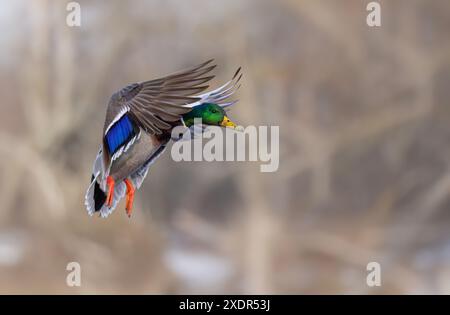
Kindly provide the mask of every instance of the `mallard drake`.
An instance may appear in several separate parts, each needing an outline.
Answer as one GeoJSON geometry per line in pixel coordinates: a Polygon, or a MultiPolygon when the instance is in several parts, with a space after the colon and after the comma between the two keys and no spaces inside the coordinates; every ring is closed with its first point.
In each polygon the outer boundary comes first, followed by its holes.
{"type": "Polygon", "coordinates": [[[96,158],[94,162],[90,185],[85,196],[85,203],[88,213],[92,215],[97,212],[103,217],[107,217],[115,208],[120,200],[126,195],[126,213],[130,218],[132,211],[135,191],[139,189],[148,172],[150,165],[162,154],[171,138],[172,129],[179,125],[192,126],[194,118],[202,118],[203,125],[213,125],[233,128],[237,126],[226,116],[225,108],[234,104],[238,101],[228,101],[229,97],[239,88],[238,83],[242,75],[239,68],[230,81],[215,90],[200,94],[210,86],[205,84],[215,76],[210,73],[216,66],[210,60],[193,68],[153,80],[131,84],[113,94],[107,106],[106,115],[102,136],[102,141],[96,158]]]}

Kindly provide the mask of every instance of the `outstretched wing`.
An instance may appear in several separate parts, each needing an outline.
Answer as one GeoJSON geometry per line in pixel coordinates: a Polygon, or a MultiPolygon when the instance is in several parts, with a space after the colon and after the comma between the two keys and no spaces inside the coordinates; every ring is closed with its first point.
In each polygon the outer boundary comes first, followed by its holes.
{"type": "Polygon", "coordinates": [[[193,96],[209,88],[205,83],[211,80],[214,76],[208,75],[216,66],[210,63],[214,60],[210,60],[191,69],[183,71],[158,79],[132,84],[124,88],[113,96],[110,105],[114,110],[118,114],[107,117],[108,122],[105,123],[105,135],[114,124],[125,114],[130,116],[134,122],[148,133],[157,135],[168,129],[173,128],[171,122],[178,121],[182,115],[190,111],[191,107],[186,107],[186,105],[198,101],[200,98],[193,96]]]}
{"type": "Polygon", "coordinates": [[[199,105],[203,103],[214,103],[224,108],[231,106],[238,102],[238,100],[234,100],[232,101],[228,100],[240,87],[240,81],[242,77],[241,67],[239,67],[233,76],[232,79],[223,85],[216,89],[197,96],[199,100],[195,102],[188,105],[188,107],[193,107],[199,105]]]}

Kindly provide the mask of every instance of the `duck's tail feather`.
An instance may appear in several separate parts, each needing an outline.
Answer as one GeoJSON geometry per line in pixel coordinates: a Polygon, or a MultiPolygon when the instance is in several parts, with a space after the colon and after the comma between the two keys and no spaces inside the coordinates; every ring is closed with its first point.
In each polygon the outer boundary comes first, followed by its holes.
{"type": "Polygon", "coordinates": [[[106,195],[101,189],[99,184],[97,180],[100,174],[99,172],[96,176],[93,174],[91,178],[91,182],[86,193],[85,198],[85,203],[88,214],[92,216],[95,212],[99,210],[100,204],[103,205],[106,199],[106,195]]]}
{"type": "MultiPolygon", "coordinates": [[[[101,217],[105,218],[113,212],[119,202],[126,194],[126,185],[124,181],[117,182],[115,183],[113,199],[111,207],[106,206],[106,200],[107,194],[104,189],[107,187],[103,174],[103,168],[101,164],[101,152],[100,150],[96,160],[94,163],[93,172],[91,179],[91,182],[85,196],[85,203],[88,214],[92,216],[94,213],[99,212],[101,217]]],[[[139,189],[148,172],[149,167],[154,163],[165,150],[167,142],[164,142],[154,150],[151,156],[141,168],[130,176],[135,189],[139,189]]]]}
{"type": "Polygon", "coordinates": [[[103,190],[107,187],[103,174],[104,174],[103,158],[102,153],[102,148],[100,148],[93,166],[93,172],[91,178],[91,182],[86,193],[85,198],[85,203],[88,214],[92,216],[94,213],[99,212],[101,217],[106,217],[114,210],[121,198],[125,195],[126,191],[126,186],[124,182],[116,183],[114,191],[112,206],[110,208],[105,205],[106,197],[107,193],[103,190]]]}
{"type": "Polygon", "coordinates": [[[126,192],[126,184],[122,181],[120,182],[115,184],[114,190],[113,199],[111,207],[107,207],[106,203],[103,203],[101,207],[98,211],[99,212],[101,217],[105,218],[113,212],[117,206],[120,200],[125,196],[126,192]]]}
{"type": "Polygon", "coordinates": [[[126,186],[124,182],[116,183],[114,188],[114,192],[113,199],[111,207],[108,207],[105,202],[106,200],[106,192],[102,190],[101,186],[105,186],[100,183],[101,180],[100,173],[95,174],[97,175],[92,175],[92,180],[89,186],[85,196],[85,203],[88,214],[92,216],[98,211],[101,217],[105,218],[113,212],[119,202],[124,196],[126,192],[126,186]]]}

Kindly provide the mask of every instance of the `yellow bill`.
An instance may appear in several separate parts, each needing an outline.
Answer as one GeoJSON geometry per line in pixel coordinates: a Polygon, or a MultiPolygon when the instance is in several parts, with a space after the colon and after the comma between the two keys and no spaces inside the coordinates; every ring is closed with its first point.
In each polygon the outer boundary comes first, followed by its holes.
{"type": "Polygon", "coordinates": [[[220,125],[224,127],[227,127],[235,129],[237,127],[235,123],[234,123],[226,116],[225,115],[220,125]]]}

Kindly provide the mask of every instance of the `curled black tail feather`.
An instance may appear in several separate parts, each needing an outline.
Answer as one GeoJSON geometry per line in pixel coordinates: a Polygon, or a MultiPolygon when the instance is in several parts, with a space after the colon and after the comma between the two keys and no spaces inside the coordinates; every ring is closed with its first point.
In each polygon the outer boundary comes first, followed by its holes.
{"type": "MultiPolygon", "coordinates": [[[[95,181],[94,188],[94,207],[96,212],[100,210],[104,204],[106,200],[106,196],[107,197],[105,193],[100,187],[100,186],[97,181],[95,181]]],[[[91,184],[95,179],[94,175],[93,174],[91,178],[91,184]]]]}
{"type": "Polygon", "coordinates": [[[95,210],[96,212],[100,210],[104,204],[106,200],[106,195],[101,189],[98,183],[97,182],[95,183],[94,194],[95,210]]]}

